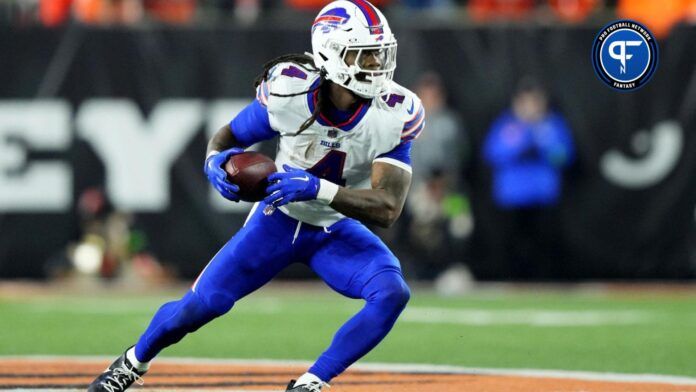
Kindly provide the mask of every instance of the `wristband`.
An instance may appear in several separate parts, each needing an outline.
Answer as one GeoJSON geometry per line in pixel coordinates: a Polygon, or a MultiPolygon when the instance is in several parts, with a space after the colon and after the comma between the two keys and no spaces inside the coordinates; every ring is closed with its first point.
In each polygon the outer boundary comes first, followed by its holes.
{"type": "Polygon", "coordinates": [[[326,204],[330,204],[333,200],[339,189],[339,186],[331,182],[324,179],[320,179],[320,184],[317,196],[317,200],[325,202],[326,204]]]}

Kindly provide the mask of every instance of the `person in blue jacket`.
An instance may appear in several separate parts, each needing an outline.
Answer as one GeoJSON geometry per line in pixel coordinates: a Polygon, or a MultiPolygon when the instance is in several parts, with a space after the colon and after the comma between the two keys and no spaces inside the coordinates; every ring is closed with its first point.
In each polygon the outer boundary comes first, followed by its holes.
{"type": "Polygon", "coordinates": [[[554,205],[558,203],[561,193],[563,171],[573,161],[574,149],[570,129],[560,113],[549,110],[547,95],[541,86],[530,80],[525,80],[520,85],[512,100],[512,107],[501,114],[494,122],[486,138],[484,149],[485,158],[493,170],[493,195],[496,202],[502,209],[513,209],[554,205]]]}
{"type": "Polygon", "coordinates": [[[548,254],[558,243],[558,226],[555,208],[560,202],[565,171],[573,161],[575,156],[572,134],[565,120],[561,114],[549,108],[547,93],[540,84],[529,78],[521,80],[513,96],[511,108],[504,111],[493,123],[483,146],[484,159],[492,171],[492,198],[501,211],[501,230],[496,234],[502,238],[506,262],[513,264],[513,275],[524,278],[543,277],[554,278],[553,273],[540,271],[540,266],[557,256],[548,254]]]}

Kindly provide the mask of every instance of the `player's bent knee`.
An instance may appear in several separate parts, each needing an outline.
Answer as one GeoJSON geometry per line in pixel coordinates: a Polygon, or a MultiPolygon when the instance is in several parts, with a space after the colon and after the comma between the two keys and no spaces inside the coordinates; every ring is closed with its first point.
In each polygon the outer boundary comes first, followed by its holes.
{"type": "Polygon", "coordinates": [[[202,298],[199,300],[213,312],[219,316],[223,315],[229,311],[233,306],[235,302],[234,299],[227,295],[221,294],[215,294],[208,296],[204,299],[202,298]]]}
{"type": "Polygon", "coordinates": [[[176,330],[183,330],[187,332],[191,332],[195,331],[205,324],[227,312],[231,308],[231,304],[219,304],[217,308],[209,306],[206,302],[195,293],[190,292],[180,300],[178,304],[178,308],[167,327],[176,330]]]}
{"type": "Polygon", "coordinates": [[[379,303],[381,306],[390,308],[400,312],[406,305],[410,299],[411,294],[408,286],[401,275],[395,271],[387,271],[381,273],[373,278],[366,287],[367,293],[366,299],[371,302],[379,303]]]}
{"type": "Polygon", "coordinates": [[[403,309],[406,305],[410,299],[411,294],[408,286],[404,280],[400,277],[392,281],[393,283],[386,287],[383,294],[385,303],[387,302],[394,307],[399,309],[403,309]]]}
{"type": "Polygon", "coordinates": [[[199,285],[187,295],[197,298],[195,299],[203,305],[219,316],[225,314],[232,308],[236,301],[236,299],[229,291],[216,289],[210,285],[199,285]]]}

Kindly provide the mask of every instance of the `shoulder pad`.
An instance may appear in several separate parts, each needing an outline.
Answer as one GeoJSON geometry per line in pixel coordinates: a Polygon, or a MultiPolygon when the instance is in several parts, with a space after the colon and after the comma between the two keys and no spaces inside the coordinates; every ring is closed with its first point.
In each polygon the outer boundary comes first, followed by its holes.
{"type": "Polygon", "coordinates": [[[269,72],[267,79],[258,86],[256,97],[262,105],[267,106],[270,104],[275,105],[282,105],[286,104],[288,100],[284,97],[279,97],[270,93],[282,95],[300,93],[308,90],[311,86],[313,81],[318,77],[318,73],[299,64],[288,62],[276,64],[269,72]]]}
{"type": "Polygon", "coordinates": [[[421,102],[417,95],[408,89],[392,81],[389,93],[380,97],[375,99],[380,107],[390,112],[396,117],[399,122],[403,123],[402,136],[402,141],[412,140],[418,137],[422,131],[425,124],[425,112],[421,102]]]}

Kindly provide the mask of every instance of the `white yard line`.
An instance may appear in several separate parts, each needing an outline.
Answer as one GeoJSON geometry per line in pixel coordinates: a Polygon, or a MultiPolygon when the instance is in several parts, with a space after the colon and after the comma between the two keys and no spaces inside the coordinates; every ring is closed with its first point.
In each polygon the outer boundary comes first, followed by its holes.
{"type": "Polygon", "coordinates": [[[461,309],[430,307],[412,307],[407,309],[399,320],[403,322],[437,324],[457,324],[478,326],[483,325],[526,325],[538,327],[573,327],[611,325],[624,325],[648,323],[655,319],[655,315],[645,311],[591,310],[574,310],[522,309],[507,310],[503,309],[461,309]]]}
{"type": "MultiPolygon", "coordinates": [[[[382,363],[361,363],[353,366],[349,369],[373,372],[460,374],[546,378],[557,378],[590,381],[621,382],[658,383],[676,385],[696,385],[696,378],[692,377],[654,374],[636,374],[601,372],[575,371],[531,369],[481,368],[441,365],[382,363]]],[[[265,360],[191,358],[187,357],[177,358],[168,357],[156,359],[156,362],[167,363],[182,363],[219,365],[224,364],[238,365],[251,364],[259,366],[291,366],[306,367],[312,365],[310,361],[292,360],[265,360]]],[[[114,357],[100,356],[29,356],[0,356],[0,361],[6,360],[71,361],[99,361],[110,362],[114,357]]]]}
{"type": "MultiPolygon", "coordinates": [[[[400,318],[401,323],[450,324],[477,326],[500,325],[523,325],[535,327],[590,327],[608,325],[629,325],[646,324],[659,319],[659,315],[652,312],[633,310],[567,310],[535,309],[506,309],[421,307],[408,307],[400,318]]],[[[145,305],[133,306],[129,304],[116,304],[106,307],[101,304],[82,304],[66,309],[60,309],[61,312],[75,314],[108,315],[138,312],[138,316],[149,317],[157,306],[145,305]]],[[[279,301],[259,301],[252,306],[241,307],[236,311],[242,313],[267,314],[280,314],[283,308],[279,301]]],[[[38,303],[25,306],[24,311],[39,313],[55,311],[57,305],[50,303],[38,303]]],[[[354,308],[334,309],[337,314],[349,312],[354,308]]]]}

